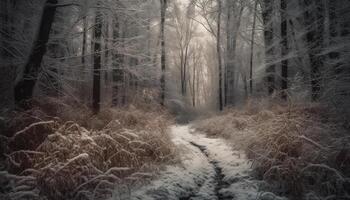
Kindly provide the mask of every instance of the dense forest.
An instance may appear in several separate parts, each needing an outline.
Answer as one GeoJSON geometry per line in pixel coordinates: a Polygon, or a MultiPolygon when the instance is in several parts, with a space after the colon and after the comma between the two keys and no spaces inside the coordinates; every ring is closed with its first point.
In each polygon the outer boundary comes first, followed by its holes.
{"type": "Polygon", "coordinates": [[[75,199],[84,200],[165,199],[194,200],[274,200],[294,199],[317,200],[350,200],[350,0],[0,0],[0,199],[47,200],[75,199]]]}

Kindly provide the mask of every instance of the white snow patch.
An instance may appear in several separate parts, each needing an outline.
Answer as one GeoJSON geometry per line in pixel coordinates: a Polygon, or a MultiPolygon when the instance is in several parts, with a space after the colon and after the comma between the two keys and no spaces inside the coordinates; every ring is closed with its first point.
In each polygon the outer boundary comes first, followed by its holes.
{"type": "MultiPolygon", "coordinates": [[[[134,190],[124,199],[145,200],[167,199],[172,200],[184,199],[199,200],[231,199],[240,200],[253,200],[260,199],[262,192],[258,190],[259,181],[253,179],[250,175],[251,170],[250,163],[243,153],[234,149],[222,139],[207,138],[204,134],[196,132],[188,126],[172,126],[171,130],[173,141],[177,146],[181,155],[182,164],[175,166],[168,166],[165,171],[160,172],[158,178],[146,186],[134,190]]],[[[123,199],[116,195],[111,199],[116,200],[121,200],[123,199]]]]}
{"type": "MultiPolygon", "coordinates": [[[[159,178],[151,183],[150,185],[143,187],[137,191],[133,193],[130,199],[141,199],[145,200],[162,199],[172,199],[176,200],[182,197],[190,196],[194,193],[200,192],[201,186],[204,186],[209,181],[213,179],[215,173],[207,159],[200,150],[193,146],[188,144],[188,142],[182,139],[177,132],[178,131],[182,132],[187,130],[182,127],[173,128],[172,127],[173,141],[178,147],[181,152],[182,163],[178,166],[168,166],[167,169],[159,174],[159,178]]],[[[203,196],[208,199],[210,199],[209,194],[204,192],[203,196]]]]}

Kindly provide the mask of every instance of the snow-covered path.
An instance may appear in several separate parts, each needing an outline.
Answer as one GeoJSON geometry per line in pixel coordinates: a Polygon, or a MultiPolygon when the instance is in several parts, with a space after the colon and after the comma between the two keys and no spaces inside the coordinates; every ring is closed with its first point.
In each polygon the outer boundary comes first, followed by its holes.
{"type": "Polygon", "coordinates": [[[238,200],[256,200],[258,196],[258,182],[250,177],[250,163],[245,157],[243,153],[232,149],[224,140],[220,139],[207,138],[204,134],[197,133],[188,126],[173,126],[171,129],[173,137],[173,142],[177,145],[181,155],[182,164],[177,166],[170,166],[158,176],[160,177],[153,181],[148,185],[141,188],[132,194],[132,199],[152,200],[156,199],[161,200],[171,199],[178,200],[229,200],[233,199],[238,200]]]}

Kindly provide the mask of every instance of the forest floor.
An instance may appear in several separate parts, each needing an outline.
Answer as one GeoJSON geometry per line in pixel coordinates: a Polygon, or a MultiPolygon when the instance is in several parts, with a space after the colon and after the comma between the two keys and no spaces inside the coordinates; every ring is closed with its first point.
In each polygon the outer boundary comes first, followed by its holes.
{"type": "Polygon", "coordinates": [[[335,113],[320,105],[299,105],[264,107],[254,107],[255,103],[241,110],[229,109],[220,114],[196,121],[188,125],[174,125],[171,115],[165,110],[131,107],[124,110],[105,110],[97,116],[92,115],[83,108],[79,110],[61,106],[58,111],[50,112],[42,106],[23,113],[14,113],[15,118],[8,118],[6,126],[9,131],[0,131],[4,133],[13,132],[13,135],[0,135],[0,181],[0,199],[9,200],[19,199],[50,200],[72,199],[117,200],[172,200],[269,200],[296,199],[319,200],[323,199],[346,200],[350,199],[350,149],[349,124],[335,113]],[[52,117],[51,113],[59,113],[58,117],[52,117]]]}
{"type": "Polygon", "coordinates": [[[349,125],[347,121],[335,112],[323,106],[315,104],[307,105],[294,105],[284,106],[280,105],[264,106],[254,103],[241,109],[229,109],[222,113],[205,118],[186,126],[172,126],[170,131],[181,159],[180,165],[168,167],[158,175],[156,180],[134,192],[131,199],[176,199],[185,200],[189,199],[220,200],[232,199],[245,200],[255,199],[265,200],[294,199],[317,200],[325,199],[342,200],[350,200],[350,148],[349,125]]]}
{"type": "Polygon", "coordinates": [[[124,186],[128,187],[134,183],[142,183],[152,177],[155,172],[160,171],[165,165],[169,165],[178,161],[175,147],[168,133],[168,128],[172,123],[172,117],[165,110],[154,107],[141,106],[137,108],[133,106],[123,109],[107,109],[102,111],[97,115],[93,115],[90,110],[78,105],[74,106],[60,102],[46,100],[51,104],[46,106],[40,104],[25,112],[11,112],[0,119],[0,200],[17,200],[21,199],[40,200],[85,199],[104,200],[119,192],[123,193],[124,186]]]}
{"type": "Polygon", "coordinates": [[[184,126],[176,125],[171,127],[171,132],[174,142],[177,146],[182,161],[180,165],[174,166],[170,166],[164,171],[160,173],[157,179],[132,194],[132,199],[159,199],[202,200],[223,200],[240,199],[244,200],[267,199],[276,199],[274,200],[285,199],[276,196],[271,193],[265,193],[260,190],[261,181],[254,179],[251,175],[251,163],[242,151],[234,150],[225,140],[218,138],[209,138],[204,134],[197,132],[189,125],[184,126]]]}

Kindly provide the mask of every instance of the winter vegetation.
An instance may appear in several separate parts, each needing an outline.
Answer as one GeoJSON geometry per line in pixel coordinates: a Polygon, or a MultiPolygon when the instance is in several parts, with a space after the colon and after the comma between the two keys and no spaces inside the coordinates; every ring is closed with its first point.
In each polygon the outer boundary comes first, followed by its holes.
{"type": "Polygon", "coordinates": [[[204,132],[210,137],[221,137],[226,139],[232,143],[234,147],[245,151],[248,158],[252,160],[252,165],[255,177],[269,183],[266,187],[280,195],[289,196],[301,199],[324,199],[328,198],[341,199],[348,199],[349,173],[349,160],[346,150],[349,146],[349,142],[348,129],[342,127],[343,120],[334,113],[317,104],[305,105],[290,105],[286,107],[277,106],[266,102],[262,103],[254,102],[250,102],[246,107],[240,110],[227,110],[223,114],[197,122],[194,126],[199,130],[204,132]]]}
{"type": "Polygon", "coordinates": [[[241,199],[246,200],[269,199],[341,200],[350,199],[350,6],[349,0],[91,0],[0,0],[0,199],[9,200],[74,200],[170,199],[215,200],[241,199]]]}

